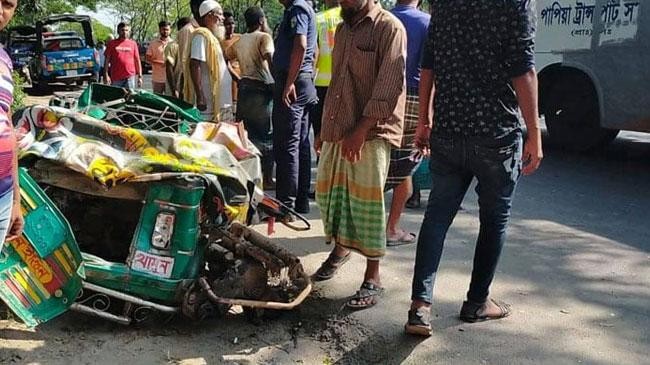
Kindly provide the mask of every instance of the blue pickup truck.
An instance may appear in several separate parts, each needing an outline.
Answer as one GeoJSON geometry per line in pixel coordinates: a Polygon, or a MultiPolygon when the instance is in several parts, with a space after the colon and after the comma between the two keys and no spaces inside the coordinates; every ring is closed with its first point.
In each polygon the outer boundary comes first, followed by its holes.
{"type": "Polygon", "coordinates": [[[3,42],[6,46],[7,51],[12,61],[13,69],[20,74],[22,78],[29,82],[30,80],[28,68],[34,53],[36,42],[36,29],[32,26],[28,26],[22,25],[9,28],[6,33],[3,42]]]}
{"type": "Polygon", "coordinates": [[[51,83],[77,84],[82,85],[84,81],[91,82],[95,80],[95,76],[98,69],[98,55],[95,49],[90,17],[81,15],[57,15],[49,17],[36,23],[36,47],[29,68],[32,84],[35,89],[44,89],[51,83]],[[81,35],[74,31],[52,32],[45,28],[60,23],[80,23],[83,35],[81,35]]]}

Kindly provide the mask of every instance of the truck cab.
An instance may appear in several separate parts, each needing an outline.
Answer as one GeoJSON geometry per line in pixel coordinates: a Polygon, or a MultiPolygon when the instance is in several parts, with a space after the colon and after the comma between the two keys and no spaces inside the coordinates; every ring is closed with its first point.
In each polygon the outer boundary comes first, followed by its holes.
{"type": "Polygon", "coordinates": [[[16,26],[8,29],[5,35],[3,42],[6,46],[7,52],[12,60],[13,68],[18,73],[27,81],[29,81],[29,75],[28,66],[34,54],[36,46],[36,29],[32,26],[16,26]]]}
{"type": "Polygon", "coordinates": [[[98,70],[98,63],[92,31],[90,17],[81,15],[59,15],[50,17],[36,23],[36,45],[35,54],[30,63],[30,71],[33,88],[44,88],[53,83],[61,83],[68,84],[76,83],[80,86],[85,81],[91,82],[95,78],[95,74],[98,70]],[[65,22],[70,23],[80,23],[83,34],[72,31],[51,32],[45,27],[65,22]]]}

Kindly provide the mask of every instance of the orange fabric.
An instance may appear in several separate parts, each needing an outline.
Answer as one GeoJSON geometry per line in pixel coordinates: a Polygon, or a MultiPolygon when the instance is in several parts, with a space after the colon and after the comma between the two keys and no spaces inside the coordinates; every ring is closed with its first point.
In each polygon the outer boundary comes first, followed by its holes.
{"type": "Polygon", "coordinates": [[[147,61],[151,64],[152,68],[152,81],[158,83],[166,83],[166,79],[165,60],[164,50],[166,46],[169,42],[169,40],[164,41],[160,39],[154,39],[150,44],[148,48],[146,53],[147,57],[147,61]]]}

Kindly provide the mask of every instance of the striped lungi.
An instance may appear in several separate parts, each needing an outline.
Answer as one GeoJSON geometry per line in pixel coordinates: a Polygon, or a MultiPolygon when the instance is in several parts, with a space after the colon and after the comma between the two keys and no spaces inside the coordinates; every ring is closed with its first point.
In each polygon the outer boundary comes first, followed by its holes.
{"type": "Polygon", "coordinates": [[[388,191],[398,186],[415,171],[419,164],[420,159],[414,157],[414,153],[416,149],[414,145],[419,113],[419,102],[418,89],[409,87],[407,92],[404,121],[403,136],[399,148],[393,148],[391,152],[390,165],[387,180],[385,186],[385,191],[388,191]]]}
{"type": "Polygon", "coordinates": [[[341,151],[341,143],[323,142],[318,168],[316,187],[316,200],[319,206],[327,242],[333,242],[343,247],[360,253],[369,259],[378,259],[385,255],[386,247],[386,223],[383,188],[388,171],[391,146],[386,140],[371,140],[364,143],[359,161],[353,164],[343,158],[341,151]]]}

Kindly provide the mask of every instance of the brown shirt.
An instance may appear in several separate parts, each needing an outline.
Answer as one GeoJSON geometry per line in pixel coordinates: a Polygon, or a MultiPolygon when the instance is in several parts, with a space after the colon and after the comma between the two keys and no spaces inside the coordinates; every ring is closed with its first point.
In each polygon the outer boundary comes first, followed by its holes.
{"type": "Polygon", "coordinates": [[[344,22],[339,25],[335,37],[335,44],[332,55],[333,61],[332,79],[325,101],[320,139],[329,142],[339,142],[352,133],[363,116],[378,120],[377,125],[369,133],[367,139],[384,139],[393,145],[399,147],[402,137],[406,95],[405,78],[406,43],[406,31],[399,20],[376,4],[362,20],[352,26],[344,22]]]}

